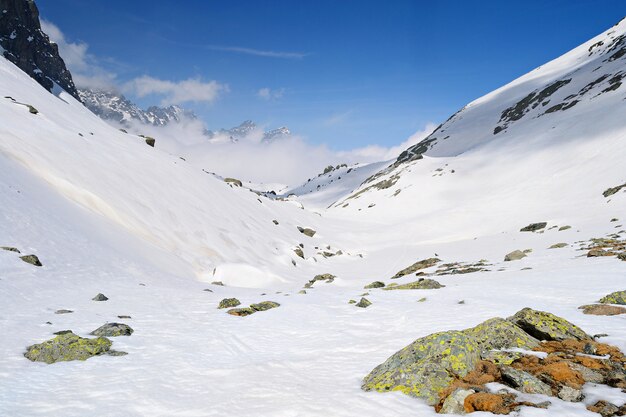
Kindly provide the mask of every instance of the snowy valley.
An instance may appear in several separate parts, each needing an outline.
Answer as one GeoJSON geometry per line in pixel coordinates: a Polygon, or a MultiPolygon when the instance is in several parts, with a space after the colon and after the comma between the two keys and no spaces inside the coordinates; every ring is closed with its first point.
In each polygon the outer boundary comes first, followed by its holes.
{"type": "MultiPolygon", "coordinates": [[[[605,346],[626,350],[626,185],[626,19],[586,43],[460,109],[426,138],[389,161],[331,166],[304,184],[260,185],[251,178],[231,178],[157,141],[119,130],[95,114],[55,81],[50,91],[9,60],[5,43],[0,58],[0,241],[0,384],[0,415],[205,416],[433,416],[442,411],[461,415],[469,410],[439,394],[457,383],[459,396],[494,395],[501,408],[481,409],[477,399],[469,411],[507,411],[519,416],[599,416],[593,407],[604,400],[624,415],[626,400],[626,358],[605,346]],[[494,340],[514,331],[518,346],[451,345],[464,366],[419,370],[419,344],[398,357],[391,356],[414,341],[442,332],[472,328],[490,319],[513,317],[502,332],[496,327],[494,340]],[[65,329],[82,338],[109,322],[130,325],[132,336],[106,335],[112,343],[86,360],[28,360],[27,347],[47,342],[65,329]],[[533,373],[522,365],[557,352],[559,366],[575,371],[578,382],[534,375],[544,389],[533,391],[502,376],[505,370],[533,373]],[[487,352],[509,354],[482,382],[462,380],[487,352]],[[526,307],[558,316],[542,316],[543,324],[515,314],[526,307]],[[444,387],[420,386],[435,374],[444,387]],[[587,314],[603,306],[614,308],[609,315],[587,314]],[[581,354],[596,366],[576,363],[581,354]]],[[[136,113],[143,123],[162,124],[159,118],[136,113]]],[[[451,352],[436,351],[438,365],[444,366],[451,352]]]]}

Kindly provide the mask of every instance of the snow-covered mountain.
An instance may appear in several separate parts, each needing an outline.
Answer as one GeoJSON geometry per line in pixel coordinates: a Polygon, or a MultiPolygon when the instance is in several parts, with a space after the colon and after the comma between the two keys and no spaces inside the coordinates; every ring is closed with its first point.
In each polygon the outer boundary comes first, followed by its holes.
{"type": "Polygon", "coordinates": [[[137,105],[129,100],[123,95],[110,91],[83,89],[79,89],[78,92],[80,98],[87,108],[100,117],[105,120],[116,122],[123,126],[129,126],[131,122],[138,122],[142,124],[156,126],[164,126],[170,123],[180,123],[186,119],[193,120],[197,118],[193,112],[174,105],[164,107],[152,106],[145,110],[140,109],[137,105]]]}
{"type": "MultiPolygon", "coordinates": [[[[624,287],[626,264],[622,259],[626,210],[626,89],[621,82],[626,69],[626,22],[622,22],[578,48],[462,108],[420,144],[402,153],[395,162],[358,166],[332,166],[291,195],[269,198],[232,178],[221,178],[160,147],[148,147],[143,137],[121,132],[99,118],[65,90],[52,94],[7,59],[0,57],[0,197],[0,306],[0,416],[83,415],[132,416],[150,415],[373,416],[399,415],[429,417],[440,415],[427,402],[399,393],[362,392],[363,377],[404,345],[429,334],[474,326],[492,317],[507,317],[524,307],[552,312],[580,326],[590,335],[606,334],[599,340],[626,351],[625,315],[608,316],[587,315],[580,308],[624,287]],[[101,355],[89,359],[46,364],[25,359],[25,349],[70,329],[85,339],[102,324],[117,322],[133,326],[133,335],[111,337],[117,356],[101,355]],[[418,260],[441,259],[419,271],[440,283],[441,288],[387,291],[367,285],[373,282],[408,284],[418,280],[414,273],[397,274],[418,260]],[[231,305],[272,301],[281,305],[268,311],[247,308],[239,318],[218,307],[224,300],[231,305]],[[535,233],[519,231],[530,223],[544,223],[535,233]],[[43,265],[38,267],[19,257],[35,254],[43,265]],[[362,296],[373,303],[365,309],[354,305],[362,296]],[[505,254],[519,249],[519,260],[505,261],[505,254]],[[598,255],[588,255],[593,244],[598,255]]],[[[568,401],[556,396],[515,392],[521,400],[548,408],[523,407],[518,416],[595,416],[585,407],[601,400],[626,404],[623,390],[589,382],[578,389],[585,402],[568,401]]],[[[586,352],[572,357],[601,364],[609,358],[586,352]]],[[[488,385],[485,390],[505,389],[501,384],[488,385]]],[[[513,352],[539,358],[541,353],[513,352]]]]}
{"type": "Polygon", "coordinates": [[[260,128],[252,120],[246,120],[239,125],[228,129],[223,128],[215,132],[211,131],[207,131],[207,136],[212,139],[224,141],[226,140],[235,143],[253,135],[257,132],[261,132],[262,140],[263,142],[268,143],[276,139],[287,138],[291,135],[291,131],[286,127],[281,127],[267,131],[260,131],[260,128]]]}

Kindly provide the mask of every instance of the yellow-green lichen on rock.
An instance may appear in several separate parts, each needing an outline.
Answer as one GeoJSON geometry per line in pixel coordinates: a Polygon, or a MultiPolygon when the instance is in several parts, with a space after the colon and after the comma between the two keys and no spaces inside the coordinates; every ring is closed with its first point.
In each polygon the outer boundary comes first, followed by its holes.
{"type": "Polygon", "coordinates": [[[599,302],[605,304],[613,304],[626,305],[626,290],[622,291],[617,291],[610,294],[600,299],[599,302]]]}
{"type": "Polygon", "coordinates": [[[382,290],[402,290],[425,289],[438,289],[446,286],[441,284],[438,281],[430,279],[424,279],[420,279],[420,280],[404,284],[396,285],[389,285],[382,290]]]}
{"type": "Polygon", "coordinates": [[[89,339],[80,337],[70,331],[42,343],[29,346],[24,354],[25,357],[32,361],[44,362],[50,364],[63,361],[81,360],[85,360],[91,357],[104,354],[110,350],[112,343],[109,339],[102,337],[89,339]]]}
{"type": "Polygon", "coordinates": [[[436,403],[439,399],[439,392],[448,386],[455,375],[463,376],[473,369],[480,358],[480,348],[476,339],[460,331],[448,331],[434,334],[418,339],[386,360],[383,364],[378,366],[364,378],[362,388],[366,391],[400,391],[408,395],[425,399],[431,405],[436,403]]]}
{"type": "Polygon", "coordinates": [[[553,314],[546,312],[534,310],[530,308],[524,308],[508,319],[510,321],[518,326],[527,333],[540,340],[555,341],[560,341],[568,339],[586,340],[592,338],[578,327],[564,319],[553,314]]]}
{"type": "Polygon", "coordinates": [[[521,348],[529,350],[539,345],[539,341],[522,330],[522,329],[511,322],[501,318],[492,318],[472,328],[464,330],[465,333],[475,338],[483,351],[513,348],[521,348]]]}

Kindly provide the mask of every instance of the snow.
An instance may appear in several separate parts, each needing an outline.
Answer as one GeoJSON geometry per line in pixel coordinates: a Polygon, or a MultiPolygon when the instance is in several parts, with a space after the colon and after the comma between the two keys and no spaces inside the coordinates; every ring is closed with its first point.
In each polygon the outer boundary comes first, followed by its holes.
{"type": "MultiPolygon", "coordinates": [[[[452,138],[423,159],[399,167],[373,182],[397,175],[395,185],[349,198],[348,194],[388,163],[357,167],[348,175],[349,166],[294,191],[297,196],[284,201],[261,197],[247,188],[230,185],[159,147],[151,148],[141,138],[112,128],[63,91],[50,94],[5,59],[0,57],[0,91],[39,110],[35,116],[24,106],[0,97],[0,244],[38,255],[44,265],[39,269],[21,261],[16,253],[0,250],[0,415],[206,416],[211,415],[311,416],[436,416],[435,411],[423,402],[398,393],[367,393],[360,390],[361,380],[371,369],[417,338],[439,331],[468,328],[492,317],[506,317],[527,306],[567,318],[590,334],[608,333],[602,341],[626,350],[626,316],[586,316],[577,308],[623,287],[626,263],[613,258],[586,258],[574,242],[624,231],[609,219],[626,220],[626,192],[604,199],[601,191],[625,182],[626,132],[623,117],[625,87],[582,102],[570,109],[537,118],[525,117],[496,137],[490,133],[502,110],[541,84],[560,77],[575,65],[581,77],[563,95],[587,82],[587,44],[467,107],[452,138]],[[114,338],[113,348],[130,354],[49,365],[27,361],[23,356],[26,346],[49,339],[55,331],[71,329],[81,336],[127,313],[134,335],[114,338]],[[400,269],[435,254],[445,262],[489,260],[489,272],[436,277],[446,288],[417,291],[370,291],[371,306],[365,310],[350,305],[372,280],[388,281],[400,269]],[[244,306],[267,299],[281,303],[281,307],[247,317],[233,317],[216,308],[221,298],[237,297],[244,306]],[[303,295],[297,293],[314,275],[327,272],[338,276],[333,283],[317,283],[303,295]],[[533,249],[526,259],[504,263],[503,256],[514,249],[533,249]],[[536,221],[549,222],[544,233],[520,233],[519,228],[536,221]],[[325,259],[316,252],[328,245],[344,254],[325,259]],[[298,232],[297,225],[318,231],[312,239],[298,232]],[[292,250],[302,242],[306,260],[295,256],[292,250]],[[110,298],[105,303],[90,300],[100,291],[110,298]],[[571,245],[562,249],[547,249],[560,241],[571,245]],[[55,315],[54,310],[73,309],[73,314],[55,315]],[[551,227],[572,225],[566,232],[551,227]]],[[[592,416],[583,403],[571,404],[551,397],[549,410],[522,408],[519,416],[592,416]]],[[[626,402],[624,392],[586,385],[587,398],[626,402]]],[[[401,284],[416,278],[408,276],[395,280],[401,284]]],[[[624,32],[624,24],[611,30],[624,32]]]]}

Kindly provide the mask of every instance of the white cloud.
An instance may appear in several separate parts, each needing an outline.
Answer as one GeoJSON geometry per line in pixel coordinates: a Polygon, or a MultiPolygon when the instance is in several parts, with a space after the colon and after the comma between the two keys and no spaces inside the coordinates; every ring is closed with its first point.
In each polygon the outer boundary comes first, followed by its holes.
{"type": "Polygon", "coordinates": [[[289,59],[302,59],[309,54],[297,52],[284,52],[278,51],[260,50],[251,48],[231,46],[207,45],[206,48],[212,50],[238,53],[257,56],[276,58],[289,59]]]}
{"type": "Polygon", "coordinates": [[[176,82],[163,80],[148,76],[143,76],[132,80],[124,85],[123,90],[135,94],[139,97],[143,97],[151,95],[164,96],[161,100],[161,105],[178,104],[189,102],[212,102],[217,99],[220,93],[228,91],[228,86],[220,83],[214,80],[208,82],[204,82],[198,78],[192,78],[176,82]]]}
{"type": "Polygon", "coordinates": [[[270,101],[271,100],[277,100],[283,97],[284,93],[284,88],[273,90],[269,88],[262,88],[258,90],[257,95],[260,98],[264,100],[270,101]]]}
{"type": "Polygon", "coordinates": [[[349,110],[341,113],[335,113],[330,116],[324,120],[322,121],[323,125],[328,126],[335,126],[340,124],[347,120],[349,117],[353,112],[353,110],[349,110]]]}
{"type": "Polygon", "coordinates": [[[71,42],[67,40],[65,36],[57,26],[50,22],[42,19],[41,24],[42,30],[49,36],[50,40],[58,45],[60,54],[72,74],[73,79],[77,87],[81,88],[102,89],[115,89],[116,79],[116,74],[103,68],[96,57],[88,52],[88,45],[83,42],[71,42]]]}

